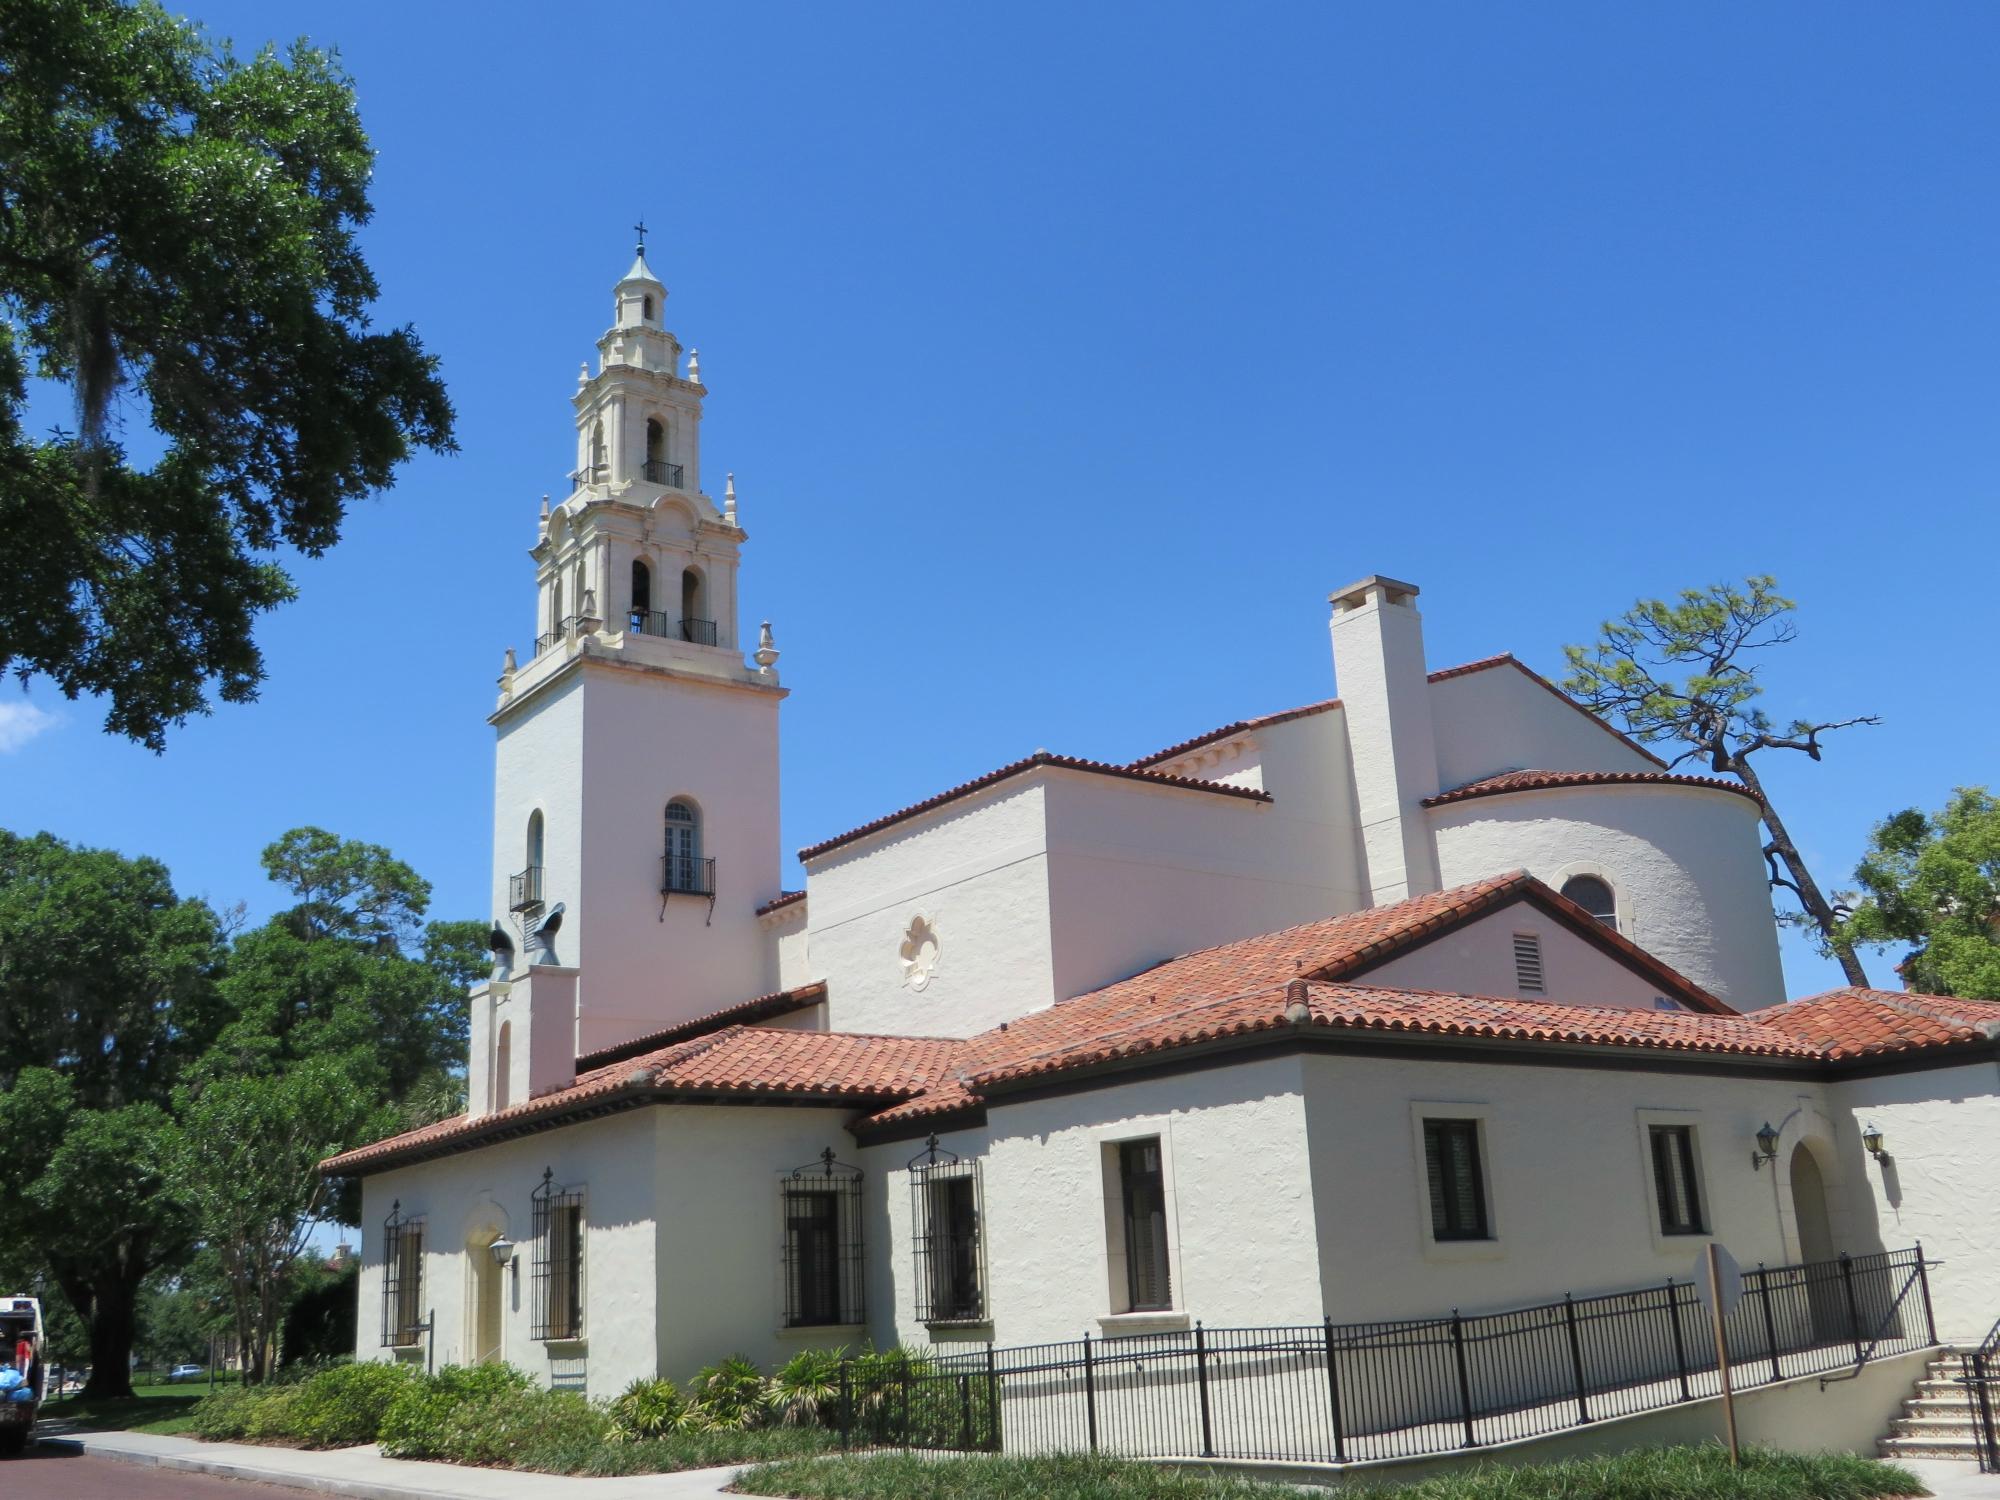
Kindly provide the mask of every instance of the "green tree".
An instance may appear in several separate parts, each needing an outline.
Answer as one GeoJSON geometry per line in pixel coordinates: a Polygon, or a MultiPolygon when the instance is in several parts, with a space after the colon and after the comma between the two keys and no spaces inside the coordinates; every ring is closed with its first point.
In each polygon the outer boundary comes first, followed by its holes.
{"type": "Polygon", "coordinates": [[[25,1268],[41,1267],[88,1326],[93,1396],[129,1393],[128,1370],[140,1288],[150,1274],[187,1254],[192,1228],[157,1170],[173,1128],[167,1109],[173,1087],[227,1020],[215,984],[224,955],[215,916],[204,903],[176,897],[163,865],[68,845],[45,834],[27,838],[0,832],[0,1141],[0,1259],[25,1268]]]}
{"type": "Polygon", "coordinates": [[[241,60],[150,0],[0,0],[0,306],[0,530],[9,538],[0,603],[0,668],[48,676],[68,695],[103,694],[109,729],[160,750],[167,729],[206,709],[210,686],[228,703],[253,698],[264,671],[251,629],[257,615],[292,597],[292,584],[272,559],[281,545],[315,557],[337,543],[349,505],[388,486],[413,447],[451,451],[453,414],[433,360],[410,329],[372,330],[367,313],[379,290],[354,236],[373,214],[367,191],[374,157],[357,113],[353,86],[330,54],[303,44],[241,60]],[[74,399],[76,429],[33,438],[22,429],[30,378],[61,383],[74,399]],[[125,402],[145,419],[150,468],[133,460],[119,432],[125,402]]]}
{"type": "Polygon", "coordinates": [[[466,988],[485,966],[485,926],[471,921],[426,921],[431,886],[382,847],[343,839],[314,827],[292,830],[263,851],[266,871],[295,896],[296,904],[237,938],[221,989],[233,1018],[208,1062],[210,1069],[275,1071],[306,1057],[337,1057],[381,1101],[400,1101],[421,1087],[434,1094],[461,1068],[467,1039],[466,988]]]}
{"type": "Polygon", "coordinates": [[[330,1185],[317,1170],[320,1160],[392,1128],[392,1119],[338,1060],[309,1057],[276,1074],[230,1074],[179,1091],[182,1128],[173,1139],[170,1178],[191,1212],[205,1247],[217,1257],[232,1304],[237,1342],[247,1381],[262,1379],[287,1308],[294,1264],[327,1207],[330,1185]]]}
{"type": "Polygon", "coordinates": [[[1762,693],[1760,653],[1795,639],[1794,602],[1778,594],[1775,578],[1758,575],[1743,584],[1684,590],[1676,601],[1642,600],[1618,619],[1605,623],[1595,645],[1564,648],[1571,671],[1562,686],[1576,700],[1643,744],[1673,747],[1670,765],[1700,764],[1712,772],[1737,776],[1760,803],[1766,836],[1764,851],[1772,889],[1788,891],[1800,909],[1790,920],[1811,930],[1825,950],[1839,961],[1850,984],[1867,985],[1867,976],[1841,923],[1842,913],[1822,892],[1775,807],[1754,760],[1764,751],[1794,751],[1821,760],[1821,736],[1839,728],[1880,722],[1873,714],[1820,722],[1794,720],[1781,730],[1755,702],[1762,693]]]}
{"type": "Polygon", "coordinates": [[[1860,890],[1847,896],[1851,911],[1842,924],[1842,938],[1859,946],[1911,945],[1899,969],[1911,990],[1976,999],[2000,999],[2000,802],[1985,787],[1957,788],[1947,805],[1934,815],[1912,808],[1891,815],[1872,830],[1868,851],[1854,873],[1860,890]]]}

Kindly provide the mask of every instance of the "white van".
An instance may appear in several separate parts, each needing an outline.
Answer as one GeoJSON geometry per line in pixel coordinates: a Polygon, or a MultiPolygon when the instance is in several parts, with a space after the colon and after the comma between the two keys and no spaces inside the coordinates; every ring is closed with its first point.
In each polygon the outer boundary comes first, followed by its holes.
{"type": "Polygon", "coordinates": [[[10,1393],[0,1393],[0,1456],[14,1456],[24,1450],[32,1433],[40,1403],[41,1387],[46,1377],[41,1355],[45,1344],[41,1307],[37,1298],[22,1296],[0,1296],[0,1367],[12,1368],[14,1348],[24,1331],[34,1334],[37,1357],[33,1370],[36,1398],[28,1401],[9,1400],[10,1393]]]}

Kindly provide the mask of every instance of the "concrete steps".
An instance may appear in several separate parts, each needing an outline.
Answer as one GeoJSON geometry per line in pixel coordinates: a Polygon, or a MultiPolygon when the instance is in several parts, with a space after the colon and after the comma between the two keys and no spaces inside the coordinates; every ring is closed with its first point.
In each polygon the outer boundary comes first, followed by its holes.
{"type": "Polygon", "coordinates": [[[1916,1383],[1913,1395],[1903,1403],[1903,1413],[1891,1421],[1889,1434],[1877,1440],[1878,1453],[1885,1459],[1938,1459],[1977,1463],[1978,1449],[1973,1411],[1967,1387],[1959,1378],[1968,1372],[1966,1359],[1960,1351],[1946,1351],[1933,1359],[1924,1377],[1916,1383]]]}

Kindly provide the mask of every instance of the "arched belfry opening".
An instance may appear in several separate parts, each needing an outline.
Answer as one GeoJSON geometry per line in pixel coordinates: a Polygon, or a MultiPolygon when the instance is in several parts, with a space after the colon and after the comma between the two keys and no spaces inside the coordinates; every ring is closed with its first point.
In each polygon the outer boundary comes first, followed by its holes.
{"type": "Polygon", "coordinates": [[[681,585],[681,633],[684,640],[700,644],[713,645],[717,643],[716,626],[709,614],[704,577],[698,569],[690,567],[683,570],[681,585]]]}
{"type": "Polygon", "coordinates": [[[651,612],[653,608],[651,592],[651,570],[643,559],[634,559],[631,564],[630,575],[630,625],[632,629],[641,633],[649,633],[651,612]]]}

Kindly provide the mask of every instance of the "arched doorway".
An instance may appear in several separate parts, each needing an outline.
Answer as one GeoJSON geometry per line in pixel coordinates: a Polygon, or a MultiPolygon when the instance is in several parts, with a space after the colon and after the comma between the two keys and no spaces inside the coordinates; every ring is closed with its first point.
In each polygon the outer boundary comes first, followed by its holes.
{"type": "Polygon", "coordinates": [[[1801,1261],[1814,1268],[1809,1274],[1807,1289],[1815,1343],[1833,1342],[1851,1335],[1840,1274],[1833,1264],[1836,1256],[1823,1176],[1810,1146],[1800,1141],[1790,1157],[1790,1186],[1801,1261]]]}
{"type": "Polygon", "coordinates": [[[470,1300],[466,1364],[498,1363],[502,1358],[505,1270],[494,1259],[491,1247],[498,1234],[490,1229],[482,1229],[469,1236],[466,1245],[470,1300]]]}

